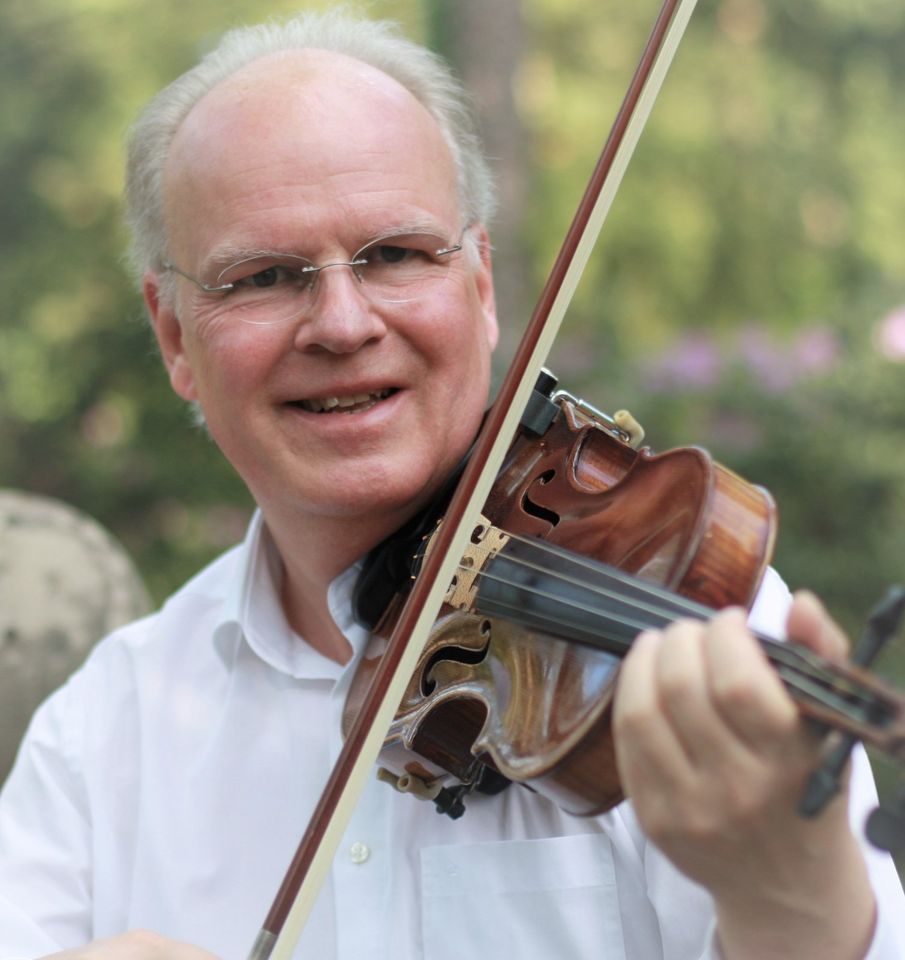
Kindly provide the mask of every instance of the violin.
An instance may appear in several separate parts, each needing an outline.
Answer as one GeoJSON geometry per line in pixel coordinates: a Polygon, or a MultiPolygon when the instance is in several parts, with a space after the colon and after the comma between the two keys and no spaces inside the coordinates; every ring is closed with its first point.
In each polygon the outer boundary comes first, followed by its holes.
{"type": "MultiPolygon", "coordinates": [[[[380,776],[399,790],[436,802],[439,811],[456,818],[464,812],[464,798],[473,791],[495,792],[513,780],[528,786],[572,814],[590,816],[606,811],[624,799],[616,768],[610,720],[618,664],[639,631],[685,617],[706,619],[723,606],[751,604],[771,556],[776,534],[776,507],[770,495],[718,464],[700,448],[679,448],[656,454],[639,444],[638,433],[569,394],[555,389],[556,379],[545,371],[478,523],[383,744],[380,776]]],[[[848,748],[861,739],[901,763],[905,760],[905,698],[859,667],[829,663],[804,647],[758,638],[804,716],[846,734],[848,748]]],[[[371,554],[354,597],[356,615],[377,637],[357,674],[346,704],[346,725],[355,717],[407,588],[435,534],[421,531],[435,521],[428,515],[371,554]]],[[[805,805],[819,808],[820,800],[809,797],[805,805]]]]}

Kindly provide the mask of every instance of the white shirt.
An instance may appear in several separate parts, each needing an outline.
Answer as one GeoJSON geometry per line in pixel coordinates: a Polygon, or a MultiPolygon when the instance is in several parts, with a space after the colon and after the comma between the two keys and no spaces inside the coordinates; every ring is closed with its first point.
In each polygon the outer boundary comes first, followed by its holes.
{"type": "MultiPolygon", "coordinates": [[[[96,647],[85,666],[38,711],[0,801],[0,960],[32,958],[140,927],[204,947],[226,960],[243,960],[253,943],[340,745],[339,720],[347,688],[368,637],[350,618],[349,593],[358,570],[348,570],[330,587],[330,609],[357,654],[346,668],[321,657],[291,632],[278,601],[280,565],[259,516],[243,542],[188,583],[158,613],[114,633],[96,647]]],[[[529,960],[604,958],[608,960],[708,960],[714,958],[712,905],[706,892],[681,876],[644,837],[627,802],[595,820],[569,816],[542,798],[514,785],[497,797],[474,797],[458,822],[374,780],[360,801],[295,956],[320,960],[430,960],[503,955],[529,960]]],[[[905,955],[905,902],[890,858],[866,852],[880,905],[880,924],[868,960],[901,960],[905,955]]],[[[771,571],[752,616],[760,630],[780,629],[789,594],[771,571]]],[[[863,755],[858,755],[851,814],[859,824],[876,799],[863,755]]]]}

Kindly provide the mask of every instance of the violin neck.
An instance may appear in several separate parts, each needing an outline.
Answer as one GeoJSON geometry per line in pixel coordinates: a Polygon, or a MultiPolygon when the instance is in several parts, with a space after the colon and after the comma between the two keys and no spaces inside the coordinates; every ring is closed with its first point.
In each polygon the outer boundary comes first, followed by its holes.
{"type": "MultiPolygon", "coordinates": [[[[645,629],[660,629],[680,618],[710,619],[715,611],[636,576],[538,540],[513,538],[483,566],[473,607],[476,613],[511,621],[529,629],[596,648],[618,660],[627,654],[636,636],[645,629]]],[[[899,693],[870,673],[851,664],[831,663],[805,647],[757,635],[766,655],[803,714],[830,727],[851,734],[900,761],[905,760],[905,701],[899,693]]]]}

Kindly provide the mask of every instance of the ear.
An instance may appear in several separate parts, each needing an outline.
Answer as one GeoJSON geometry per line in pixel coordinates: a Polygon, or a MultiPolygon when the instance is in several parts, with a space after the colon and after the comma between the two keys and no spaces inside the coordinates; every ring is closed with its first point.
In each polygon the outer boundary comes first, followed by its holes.
{"type": "Polygon", "coordinates": [[[162,291],[159,275],[149,270],[144,274],[142,285],[143,296],[160,350],[163,361],[168,372],[172,388],[183,400],[194,401],[198,399],[192,368],[184,348],[182,329],[172,297],[162,291]]]}
{"type": "Polygon", "coordinates": [[[491,248],[488,232],[483,224],[476,224],[473,228],[475,240],[478,248],[479,262],[476,268],[475,277],[476,287],[485,321],[485,332],[491,351],[495,348],[499,339],[499,330],[496,311],[492,267],[491,248]]]}

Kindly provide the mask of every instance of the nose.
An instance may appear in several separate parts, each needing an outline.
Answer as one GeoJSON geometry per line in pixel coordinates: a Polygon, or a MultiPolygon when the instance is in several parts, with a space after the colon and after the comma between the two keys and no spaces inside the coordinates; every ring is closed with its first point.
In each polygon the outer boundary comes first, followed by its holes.
{"type": "Polygon", "coordinates": [[[326,264],[318,270],[311,304],[306,317],[297,328],[295,348],[309,352],[324,351],[339,354],[354,353],[368,343],[380,340],[387,333],[383,318],[366,293],[351,264],[344,262],[326,264]]]}

